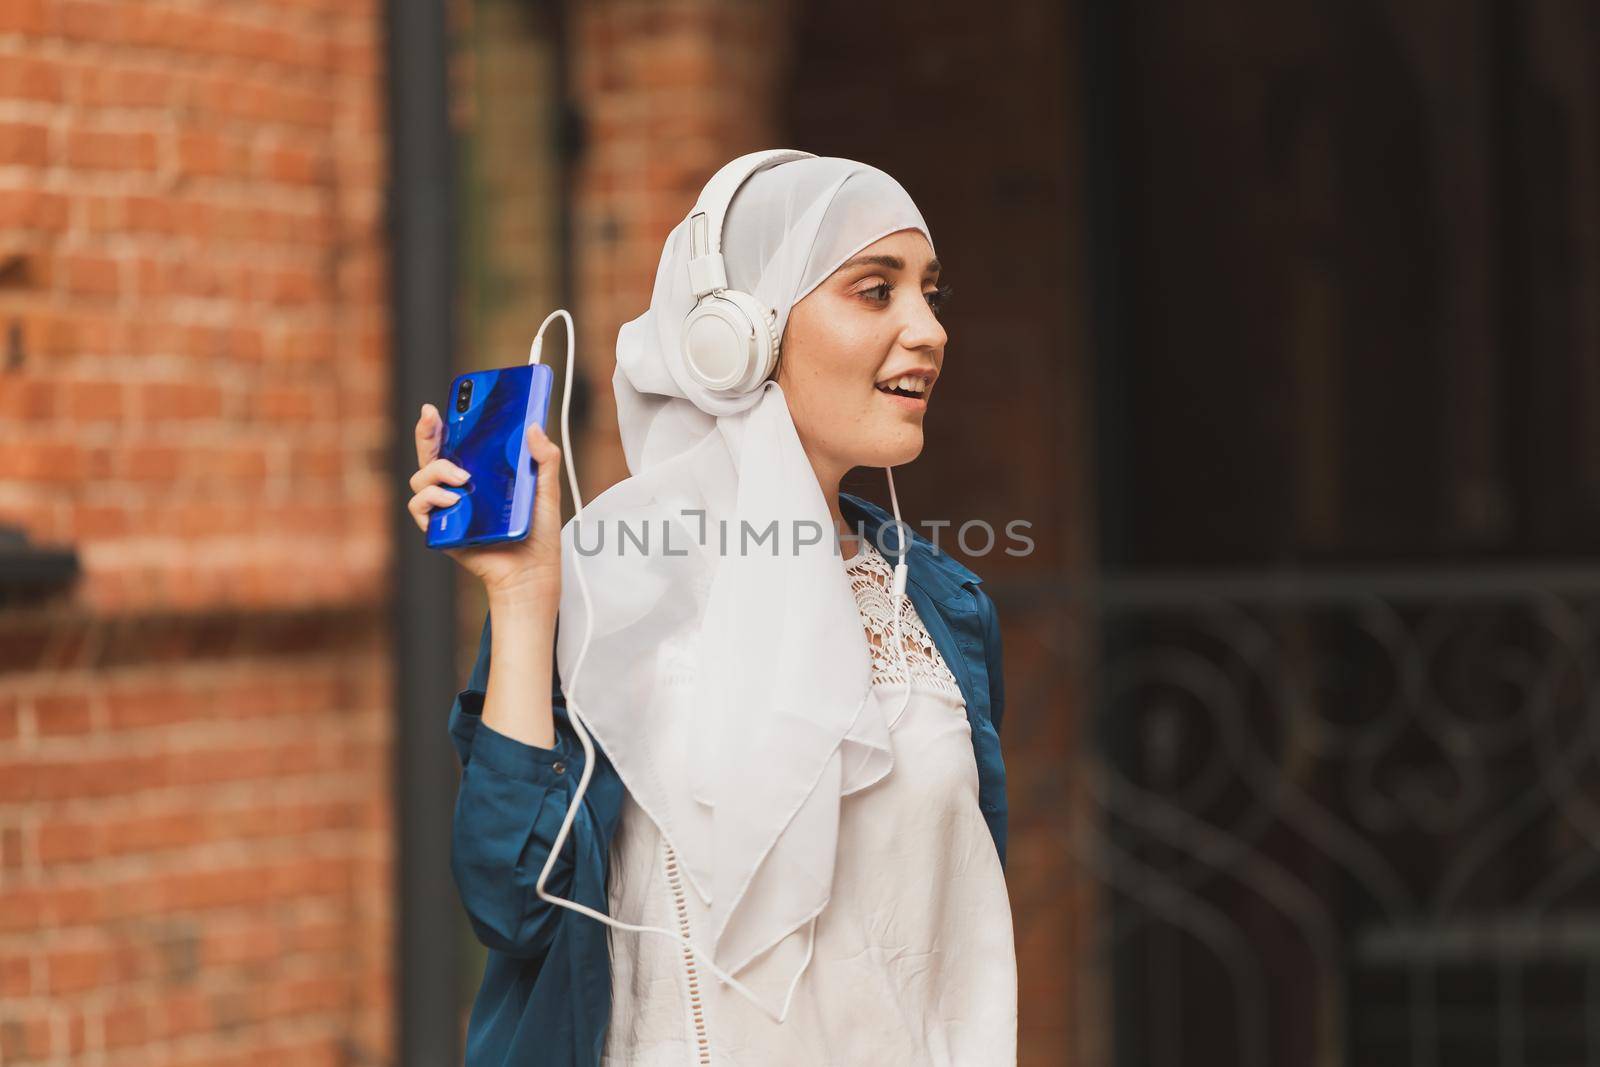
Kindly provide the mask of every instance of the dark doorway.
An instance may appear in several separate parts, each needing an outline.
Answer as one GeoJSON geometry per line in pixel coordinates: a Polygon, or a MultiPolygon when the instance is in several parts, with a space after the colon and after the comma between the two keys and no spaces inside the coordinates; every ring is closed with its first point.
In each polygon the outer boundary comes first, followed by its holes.
{"type": "Polygon", "coordinates": [[[1102,944],[1113,971],[1114,1063],[1158,1067],[1182,1064],[1556,1064],[1600,1062],[1594,1010],[1600,990],[1600,779],[1595,722],[1600,619],[1600,334],[1600,16],[1589,4],[1225,2],[1206,4],[1088,4],[1082,39],[1089,76],[1101,562],[1099,690],[1086,765],[1102,831],[1084,857],[1110,893],[1102,944]]]}

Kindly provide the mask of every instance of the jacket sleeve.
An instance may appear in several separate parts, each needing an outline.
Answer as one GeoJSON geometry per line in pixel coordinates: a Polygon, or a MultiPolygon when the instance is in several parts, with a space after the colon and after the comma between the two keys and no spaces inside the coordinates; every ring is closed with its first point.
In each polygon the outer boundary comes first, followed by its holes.
{"type": "Polygon", "coordinates": [[[1005,706],[1005,694],[1003,670],[1003,655],[1001,633],[993,600],[979,587],[976,592],[982,622],[990,701],[990,717],[998,736],[1001,732],[1005,706]]]}
{"type": "MultiPolygon", "coordinates": [[[[566,916],[585,917],[540,898],[534,888],[576,791],[584,760],[583,747],[572,730],[558,676],[553,670],[552,698],[557,738],[553,749],[520,742],[482,723],[481,716],[488,680],[492,638],[490,617],[485,618],[477,660],[466,688],[457,693],[450,715],[449,732],[462,767],[452,826],[451,866],[459,894],[478,939],[490,949],[526,959],[546,954],[559,924],[566,916]]],[[[546,884],[546,892],[604,911],[606,902],[593,877],[579,877],[579,895],[574,898],[575,864],[598,865],[600,887],[604,886],[604,866],[621,805],[620,779],[597,746],[595,766],[581,805],[546,884]]]]}

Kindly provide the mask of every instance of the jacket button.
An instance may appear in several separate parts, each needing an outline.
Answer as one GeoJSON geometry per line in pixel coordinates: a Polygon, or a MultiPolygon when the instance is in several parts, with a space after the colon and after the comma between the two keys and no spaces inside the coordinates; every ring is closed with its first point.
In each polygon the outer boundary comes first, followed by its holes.
{"type": "Polygon", "coordinates": [[[564,762],[559,760],[552,763],[551,768],[555,774],[561,774],[565,772],[566,767],[564,762]]]}

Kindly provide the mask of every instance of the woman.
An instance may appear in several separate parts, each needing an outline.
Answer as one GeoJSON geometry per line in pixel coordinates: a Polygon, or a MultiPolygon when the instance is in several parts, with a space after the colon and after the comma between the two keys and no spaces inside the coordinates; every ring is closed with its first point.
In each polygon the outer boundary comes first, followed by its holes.
{"type": "MultiPolygon", "coordinates": [[[[881,170],[850,160],[785,153],[743,177],[719,227],[728,288],[752,295],[781,343],[775,371],[753,389],[710,389],[688,369],[683,324],[704,288],[705,229],[699,206],[666,239],[650,308],[619,331],[615,382],[621,435],[632,475],[583,508],[582,521],[561,529],[558,451],[538,429],[527,440],[540,472],[532,533],[518,544],[449,552],[486,585],[490,607],[473,676],[452,707],[450,729],[464,767],[454,829],[453,871],[472,924],[491,953],[469,1026],[467,1064],[983,1064],[1015,1062],[1016,993],[1011,918],[1004,882],[1005,782],[997,735],[1004,703],[998,625],[977,576],[918,536],[905,548],[906,599],[890,595],[899,534],[883,510],[838,490],[853,466],[894,467],[921,453],[923,417],[946,354],[939,269],[926,223],[902,187],[881,170]],[[613,928],[544,899],[535,889],[584,772],[590,777],[544,890],[627,924],[613,928]],[[569,700],[596,743],[592,768],[574,732],[569,700]]],[[[421,528],[463,475],[438,456],[439,412],[426,404],[416,428],[419,462],[410,509],[421,528]]]]}

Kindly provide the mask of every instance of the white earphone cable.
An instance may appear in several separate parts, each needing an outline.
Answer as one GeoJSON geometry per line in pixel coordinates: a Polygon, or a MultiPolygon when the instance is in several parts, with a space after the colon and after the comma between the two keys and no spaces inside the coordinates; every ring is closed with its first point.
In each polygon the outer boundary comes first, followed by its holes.
{"type": "MultiPolygon", "coordinates": [[[[588,730],[581,721],[582,715],[572,694],[592,637],[593,604],[581,566],[575,558],[574,568],[585,607],[585,635],[570,678],[564,685],[568,715],[584,752],[583,768],[571,803],[535,886],[536,892],[541,899],[591,917],[617,929],[661,934],[680,942],[704,962],[717,976],[779,1023],[784,1022],[795,987],[810,961],[811,944],[805,961],[791,985],[782,1012],[775,1017],[750,990],[722,969],[693,941],[676,931],[665,928],[625,923],[579,903],[546,892],[545,885],[555,861],[561,852],[592,775],[595,753],[588,730]]],[[[561,424],[566,472],[573,501],[575,527],[582,522],[583,503],[576,478],[568,416],[574,372],[575,339],[572,318],[566,310],[560,309],[548,315],[539,328],[530,350],[529,364],[540,363],[544,330],[557,315],[566,320],[567,346],[566,378],[563,389],[561,424]]]]}
{"type": "Polygon", "coordinates": [[[884,467],[889,486],[897,540],[897,560],[895,564],[892,591],[892,609],[894,613],[894,638],[905,687],[900,707],[889,721],[891,726],[898,721],[908,704],[911,691],[910,670],[901,630],[901,617],[908,572],[906,560],[907,549],[905,527],[902,521],[891,467],[884,467]]]}

